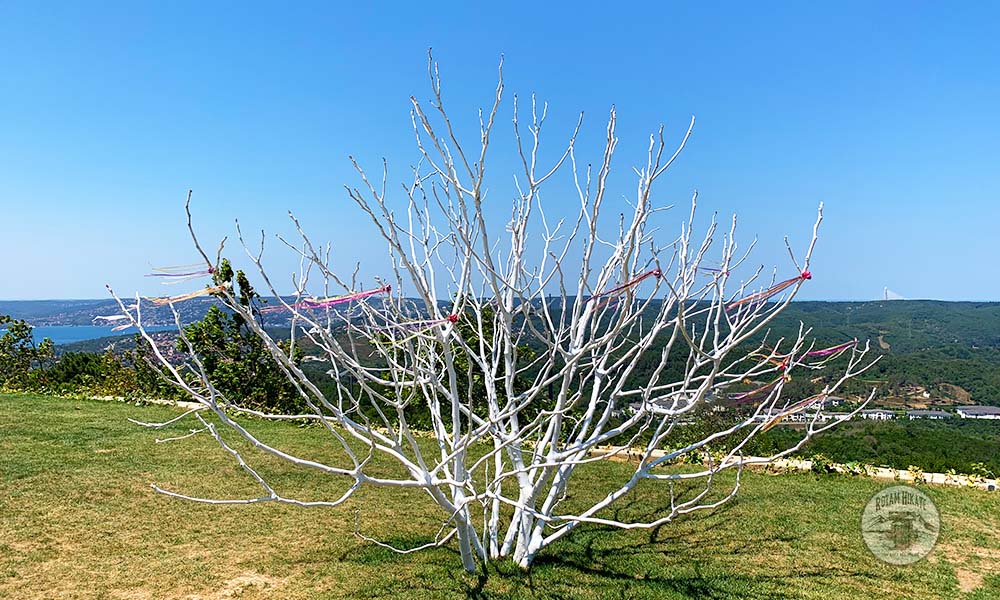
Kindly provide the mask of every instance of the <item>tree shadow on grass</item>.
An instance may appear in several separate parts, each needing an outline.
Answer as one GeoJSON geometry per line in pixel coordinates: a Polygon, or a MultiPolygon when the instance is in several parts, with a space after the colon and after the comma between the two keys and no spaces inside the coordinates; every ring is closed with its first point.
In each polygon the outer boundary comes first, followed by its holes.
{"type": "MultiPolygon", "coordinates": [[[[508,560],[482,565],[475,575],[463,571],[457,549],[452,545],[404,556],[374,545],[362,543],[340,557],[376,569],[389,568],[395,571],[412,571],[412,577],[392,584],[382,581],[382,592],[406,588],[414,594],[460,594],[471,599],[511,597],[523,598],[632,597],[715,598],[798,598],[803,580],[815,579],[817,588],[830,579],[867,579],[872,576],[859,565],[804,567],[788,556],[789,546],[799,538],[786,528],[750,523],[735,501],[717,508],[681,517],[664,525],[647,530],[624,531],[615,527],[584,524],[538,555],[531,571],[524,571],[508,560]],[[775,565],[761,564],[760,556],[775,555],[775,565]],[[738,566],[745,556],[751,569],[738,566]]],[[[665,508],[642,498],[626,501],[615,507],[609,515],[618,520],[650,521],[665,513],[665,508]]],[[[400,535],[386,541],[398,547],[413,547],[430,541],[424,537],[400,535]]]]}
{"type": "MultiPolygon", "coordinates": [[[[512,588],[518,588],[517,597],[548,598],[607,597],[664,596],[696,598],[732,598],[754,596],[780,599],[795,597],[794,593],[782,591],[784,575],[756,576],[705,570],[703,556],[718,552],[733,552],[732,544],[720,541],[736,518],[730,516],[709,521],[704,519],[696,528],[664,534],[671,529],[659,527],[641,536],[630,535],[615,527],[583,525],[537,557],[531,570],[525,572],[508,560],[491,564],[473,576],[449,570],[454,581],[469,599],[504,598],[512,588]],[[673,569],[663,565],[664,559],[676,562],[682,554],[686,556],[698,555],[702,558],[673,569]],[[508,590],[503,594],[491,591],[488,584],[497,584],[503,580],[497,587],[508,590]],[[635,569],[637,562],[652,566],[635,569]]],[[[740,541],[739,549],[749,551],[760,546],[761,538],[740,541]]],[[[635,514],[635,508],[625,504],[614,512],[617,518],[622,513],[635,514]]],[[[797,576],[830,576],[830,571],[797,574],[797,576]]]]}
{"type": "MultiPolygon", "coordinates": [[[[538,556],[534,565],[537,571],[554,570],[575,572],[569,579],[586,580],[591,588],[603,597],[626,596],[635,592],[694,598],[789,598],[799,596],[801,592],[789,585],[791,580],[845,578],[869,578],[870,574],[859,568],[841,565],[803,568],[790,561],[765,572],[734,571],[725,557],[758,555],[771,551],[784,552],[797,537],[781,529],[748,527],[730,503],[713,510],[681,518],[644,532],[626,532],[614,527],[583,525],[538,556]]],[[[615,518],[628,517],[639,520],[662,512],[662,508],[639,506],[634,502],[621,505],[614,512],[615,518]]]]}

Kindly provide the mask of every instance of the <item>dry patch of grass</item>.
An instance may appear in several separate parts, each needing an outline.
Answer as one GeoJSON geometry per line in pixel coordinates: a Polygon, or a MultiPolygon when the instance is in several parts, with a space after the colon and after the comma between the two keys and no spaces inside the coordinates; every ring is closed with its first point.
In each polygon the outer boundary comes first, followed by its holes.
{"type": "Polygon", "coordinates": [[[262,597],[275,597],[275,593],[280,593],[280,588],[285,580],[252,572],[248,572],[225,581],[217,591],[204,594],[195,594],[187,596],[187,600],[228,600],[234,598],[248,598],[260,593],[262,597]]]}
{"type": "Polygon", "coordinates": [[[281,588],[286,580],[250,571],[221,582],[216,588],[197,593],[185,593],[179,589],[172,592],[164,590],[152,591],[144,590],[112,591],[109,596],[122,600],[149,600],[159,598],[182,598],[186,600],[229,600],[238,598],[244,600],[259,598],[274,598],[281,597],[281,588]]]}
{"type": "Polygon", "coordinates": [[[982,589],[988,578],[995,577],[1000,578],[1000,542],[997,538],[999,522],[996,516],[984,515],[977,518],[965,517],[954,517],[948,521],[949,527],[954,533],[949,540],[939,543],[927,560],[933,561],[944,561],[954,568],[959,590],[963,593],[970,593],[982,589]]]}
{"type": "Polygon", "coordinates": [[[960,592],[969,593],[977,590],[982,587],[987,577],[994,576],[1000,576],[1000,550],[948,543],[939,545],[934,551],[934,556],[928,560],[945,560],[954,568],[960,592]]]}

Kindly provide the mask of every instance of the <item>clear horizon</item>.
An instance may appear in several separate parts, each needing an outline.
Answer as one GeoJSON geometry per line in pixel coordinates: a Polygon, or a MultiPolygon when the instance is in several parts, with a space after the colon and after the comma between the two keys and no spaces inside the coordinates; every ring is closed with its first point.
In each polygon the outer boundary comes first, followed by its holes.
{"type": "MultiPolygon", "coordinates": [[[[0,299],[106,299],[105,283],[121,294],[159,295],[200,288],[200,281],[165,289],[144,277],[151,266],[194,263],[182,208],[188,188],[194,190],[195,225],[206,247],[235,232],[234,218],[247,230],[289,235],[287,211],[294,211],[318,242],[332,241],[337,269],[348,272],[359,260],[367,282],[386,268],[385,256],[362,215],[347,200],[342,186],[359,184],[347,155],[374,169],[386,157],[393,185],[403,180],[416,155],[409,119],[409,95],[427,100],[426,49],[432,46],[443,77],[445,100],[459,129],[474,144],[479,109],[491,102],[500,54],[505,56],[506,98],[497,135],[510,138],[510,101],[516,91],[524,102],[533,91],[550,105],[544,140],[554,153],[582,110],[586,118],[578,148],[589,157],[596,156],[610,106],[617,109],[619,148],[612,185],[617,198],[632,191],[631,167],[642,159],[648,135],[662,123],[668,143],[680,139],[692,114],[698,116],[693,137],[659,191],[663,202],[678,205],[662,223],[673,233],[691,193],[698,189],[701,220],[738,213],[743,242],[759,238],[751,264],[790,272],[783,236],[801,253],[822,200],[826,214],[809,281],[797,300],[878,301],[885,286],[908,299],[980,302],[1000,301],[995,228],[1000,216],[1000,110],[1000,39],[992,33],[1000,8],[904,3],[815,5],[647,5],[642,19],[595,4],[496,7],[487,15],[463,3],[439,4],[433,13],[411,4],[376,7],[303,3],[279,8],[261,3],[140,5],[8,2],[0,6],[0,32],[7,43],[4,78],[0,81],[0,152],[4,158],[0,197],[8,227],[0,243],[4,260],[0,299]]],[[[506,140],[492,157],[491,224],[501,228],[516,165],[506,140]]],[[[270,272],[284,282],[299,263],[269,237],[270,272]]],[[[563,180],[548,195],[555,213],[572,205],[560,198],[563,180]]],[[[228,254],[239,262],[244,251],[233,243],[228,254]]]]}
{"type": "MultiPolygon", "coordinates": [[[[931,302],[952,303],[997,304],[1000,300],[966,299],[957,299],[945,300],[933,298],[903,298],[877,299],[844,299],[802,298],[796,297],[791,302],[817,302],[840,303],[864,303],[887,302],[931,302]]],[[[110,296],[105,298],[0,298],[0,303],[12,302],[87,302],[113,300],[110,296]]]]}

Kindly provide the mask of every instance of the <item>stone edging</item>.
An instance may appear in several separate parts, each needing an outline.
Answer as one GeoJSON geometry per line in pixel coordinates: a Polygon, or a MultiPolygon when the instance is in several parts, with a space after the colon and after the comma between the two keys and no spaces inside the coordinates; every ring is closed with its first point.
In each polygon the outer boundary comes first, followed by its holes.
{"type": "MultiPolygon", "coordinates": [[[[853,470],[842,464],[830,463],[830,467],[834,472],[869,477],[875,479],[915,483],[924,483],[970,487],[995,492],[998,488],[997,479],[965,475],[937,473],[922,473],[916,474],[907,470],[903,470],[865,465],[853,470]]],[[[771,468],[799,471],[811,471],[814,463],[810,460],[783,458],[771,460],[765,457],[746,456],[742,458],[748,468],[764,469],[771,468]]],[[[645,453],[637,449],[618,446],[606,446],[593,449],[590,453],[595,456],[607,456],[625,461],[639,461],[645,453]]],[[[655,450],[650,453],[650,458],[661,458],[668,453],[663,450],[655,450]]]]}

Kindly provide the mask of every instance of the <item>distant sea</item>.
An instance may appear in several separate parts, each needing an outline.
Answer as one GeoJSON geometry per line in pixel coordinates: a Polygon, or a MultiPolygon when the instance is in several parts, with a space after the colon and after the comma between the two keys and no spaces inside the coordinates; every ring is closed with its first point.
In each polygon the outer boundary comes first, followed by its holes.
{"type": "MultiPolygon", "coordinates": [[[[130,336],[137,332],[134,328],[116,332],[112,331],[112,327],[90,326],[37,326],[32,329],[36,343],[47,337],[57,345],[114,336],[130,336]]],[[[174,327],[163,326],[159,327],[146,327],[147,331],[159,331],[175,329],[174,327]]]]}

